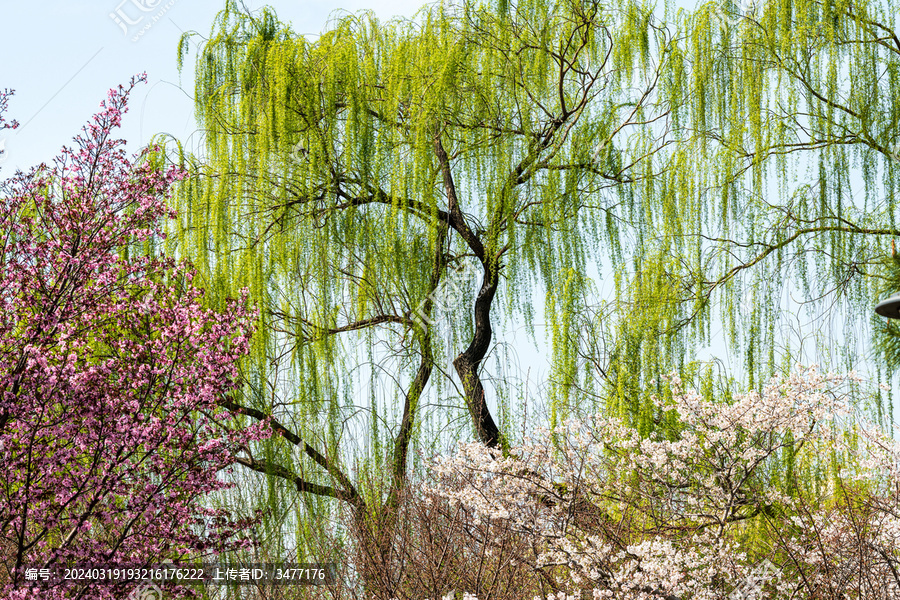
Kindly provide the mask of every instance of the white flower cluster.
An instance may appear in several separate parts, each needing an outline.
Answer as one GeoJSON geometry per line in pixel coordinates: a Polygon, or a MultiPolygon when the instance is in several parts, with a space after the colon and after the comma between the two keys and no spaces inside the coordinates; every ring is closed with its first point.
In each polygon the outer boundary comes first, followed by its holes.
{"type": "MultiPolygon", "coordinates": [[[[537,568],[564,574],[573,590],[593,589],[593,597],[632,600],[666,597],[695,600],[721,599],[731,594],[737,600],[759,600],[789,597],[788,589],[798,589],[797,573],[812,582],[805,569],[816,569],[861,533],[846,513],[825,504],[803,505],[804,497],[769,484],[790,458],[800,465],[825,464],[827,456],[850,457],[844,466],[881,504],[873,504],[867,543],[879,578],[890,579],[891,568],[900,569],[900,524],[896,503],[900,488],[900,445],[856,419],[840,390],[858,377],[823,374],[813,367],[769,382],[760,393],[750,392],[727,404],[708,400],[693,391],[684,391],[677,376],[669,376],[672,401],[653,400],[661,410],[674,410],[680,419],[678,433],[644,436],[618,419],[597,415],[585,422],[568,421],[554,431],[542,429],[506,455],[477,443],[461,444],[455,456],[438,459],[432,465],[437,484],[428,491],[468,510],[475,523],[501,521],[513,532],[530,536],[540,551],[537,568]],[[751,521],[761,516],[786,519],[780,548],[791,573],[772,571],[762,580],[752,579],[760,556],[750,557],[741,549],[751,521]]],[[[890,584],[883,581],[870,598],[889,598],[890,584]]],[[[820,579],[835,574],[824,567],[816,571],[820,579]]],[[[845,479],[828,481],[831,491],[845,479]]]]}

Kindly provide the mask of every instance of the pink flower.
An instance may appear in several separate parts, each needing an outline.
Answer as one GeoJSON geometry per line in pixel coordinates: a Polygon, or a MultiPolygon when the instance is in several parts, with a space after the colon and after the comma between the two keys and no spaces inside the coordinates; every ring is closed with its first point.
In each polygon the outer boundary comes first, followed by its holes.
{"type": "MultiPolygon", "coordinates": [[[[197,499],[226,486],[216,474],[234,460],[215,433],[228,417],[214,403],[239,385],[233,365],[247,352],[252,317],[243,298],[222,315],[203,308],[189,268],[161,255],[139,256],[123,251],[141,239],[161,239],[161,221],[174,215],[166,203],[170,184],[186,175],[178,169],[131,163],[111,133],[125,113],[129,92],[146,75],[110,92],[100,112],[75,140],[75,149],[64,148],[53,167],[42,166],[6,181],[6,194],[0,206],[0,232],[6,241],[0,276],[0,303],[10,326],[0,330],[0,469],[5,475],[0,490],[0,545],[6,544],[0,562],[4,573],[11,572],[19,557],[32,566],[77,561],[116,563],[136,560],[148,564],[172,556],[206,555],[243,544],[236,536],[251,523],[233,523],[229,519],[198,533],[191,518],[206,514],[197,499]],[[182,280],[178,291],[159,282],[182,280]]],[[[28,590],[20,578],[0,587],[0,598],[64,598],[45,588],[28,590]]],[[[123,591],[100,587],[88,593],[92,599],[124,597],[123,591]]],[[[238,430],[229,434],[238,443],[246,437],[238,430]]],[[[6,106],[0,93],[0,114],[6,106]]]]}

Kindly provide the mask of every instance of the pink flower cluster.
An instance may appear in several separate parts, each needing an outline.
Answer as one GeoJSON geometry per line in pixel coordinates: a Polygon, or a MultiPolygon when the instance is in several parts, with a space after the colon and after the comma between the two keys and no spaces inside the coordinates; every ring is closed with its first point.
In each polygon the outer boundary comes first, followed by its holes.
{"type": "Polygon", "coordinates": [[[436,459],[431,467],[436,484],[427,490],[466,511],[474,525],[487,521],[531,540],[539,555],[535,566],[559,583],[559,598],[589,590],[593,598],[707,600],[727,598],[734,600],[846,598],[900,599],[900,444],[858,418],[847,399],[848,378],[821,373],[814,367],[769,382],[761,393],[750,392],[729,403],[709,400],[694,391],[684,391],[678,377],[669,377],[670,399],[654,398],[659,413],[677,417],[677,426],[666,434],[641,435],[636,427],[603,415],[568,422],[554,430],[542,429],[506,454],[477,443],[461,444],[455,456],[436,459]],[[763,560],[774,568],[763,577],[754,575],[763,560]]]}
{"type": "MultiPolygon", "coordinates": [[[[166,559],[197,558],[245,543],[236,537],[249,525],[220,511],[200,508],[198,498],[223,486],[216,473],[230,463],[243,438],[223,427],[227,414],[216,402],[237,385],[236,361],[247,352],[252,319],[245,297],[231,303],[224,315],[202,308],[201,291],[191,285],[192,270],[148,251],[163,238],[161,220],[175,215],[165,202],[170,185],[186,173],[153,165],[149,152],[130,160],[110,132],[121,123],[130,91],[143,76],[113,90],[72,148],[64,148],[52,166],[44,164],[4,182],[0,199],[0,478],[0,598],[62,599],[85,593],[81,585],[31,588],[23,577],[25,567],[45,567],[83,562],[94,564],[154,564],[166,559]]],[[[103,584],[78,597],[105,598],[125,597],[125,587],[103,584]]]]}
{"type": "Polygon", "coordinates": [[[14,90],[5,89],[0,92],[0,130],[7,129],[14,129],[18,127],[18,122],[14,120],[7,122],[3,114],[8,108],[8,99],[14,94],[14,90]]]}

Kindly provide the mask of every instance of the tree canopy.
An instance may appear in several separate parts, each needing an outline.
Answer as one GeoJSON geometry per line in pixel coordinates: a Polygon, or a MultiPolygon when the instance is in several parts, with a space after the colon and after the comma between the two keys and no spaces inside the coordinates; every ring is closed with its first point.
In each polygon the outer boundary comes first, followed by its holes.
{"type": "MultiPolygon", "coordinates": [[[[146,568],[164,559],[198,559],[245,546],[250,521],[229,519],[229,514],[197,501],[228,486],[217,475],[232,463],[232,451],[265,433],[262,425],[250,431],[222,433],[231,414],[217,405],[218,398],[239,384],[236,361],[247,352],[252,317],[244,302],[227,301],[225,315],[201,307],[202,290],[191,284],[193,272],[154,251],[162,234],[162,220],[173,215],[166,202],[171,185],[185,173],[153,164],[144,153],[130,160],[112,134],[120,124],[132,87],[146,76],[111,91],[94,118],[55,161],[17,174],[0,185],[0,405],[0,595],[8,599],[121,598],[139,582],[112,575],[102,583],[90,577],[66,576],[61,567],[104,561],[146,568]],[[29,578],[26,570],[57,571],[51,581],[29,578]]],[[[0,94],[0,130],[4,124],[5,93],[0,94]]],[[[181,597],[188,591],[180,587],[171,591],[181,597]]]]}
{"type": "MultiPolygon", "coordinates": [[[[869,353],[869,325],[874,304],[881,295],[898,288],[890,259],[898,231],[896,198],[900,171],[900,108],[896,101],[900,83],[900,42],[895,1],[759,2],[742,12],[710,3],[690,12],[680,12],[674,22],[688,34],[678,39],[679,72],[686,73],[673,93],[683,99],[672,117],[687,134],[684,149],[696,166],[680,187],[676,202],[683,229],[672,241],[685,285],[698,301],[696,311],[707,324],[722,322],[732,347],[743,353],[751,381],[761,382],[785,355],[795,356],[798,348],[788,348],[778,319],[800,310],[813,324],[806,333],[829,326],[821,315],[839,315],[835,334],[817,338],[819,359],[846,368],[860,368],[869,353]],[[782,300],[785,293],[795,294],[790,307],[782,300]]],[[[888,367],[896,368],[897,355],[883,336],[888,367]]]]}
{"type": "MultiPolygon", "coordinates": [[[[224,402],[231,410],[257,420],[274,417],[277,437],[264,447],[244,449],[243,465],[270,476],[269,503],[281,504],[276,478],[304,494],[310,511],[326,506],[319,499],[338,498],[363,516],[394,506],[418,446],[471,434],[486,445],[507,448],[524,405],[504,366],[487,368],[498,327],[523,322],[534,338],[539,318],[546,322],[551,375],[547,391],[552,423],[571,410],[598,406],[626,418],[644,434],[666,420],[649,396],[673,366],[697,374],[691,354],[721,333],[740,355],[751,388],[796,358],[801,350],[784,330],[785,320],[801,310],[823,331],[819,315],[833,303],[846,326],[829,339],[821,332],[815,350],[826,360],[856,368],[869,351],[855,326],[868,327],[872,298],[900,281],[888,249],[895,227],[898,135],[896,5],[885,2],[765,2],[737,15],[735,7],[710,4],[662,16],[655,7],[628,1],[538,0],[484,4],[468,1],[426,6],[412,19],[380,23],[369,13],[336,16],[317,40],[296,34],[269,9],[249,13],[230,0],[197,50],[196,108],[205,139],[193,155],[179,146],[176,160],[194,174],[179,187],[173,250],[194,260],[217,302],[246,285],[262,307],[250,357],[242,366],[246,386],[224,402]],[[602,302],[595,281],[614,272],[615,300],[602,302]]],[[[897,363],[896,337],[882,336],[887,366],[897,363]]],[[[191,34],[179,46],[179,60],[189,56],[191,34]]],[[[875,411],[889,421],[892,407],[879,404],[875,411]]]]}
{"type": "Polygon", "coordinates": [[[654,182],[666,163],[655,159],[670,141],[664,133],[672,108],[659,100],[672,45],[671,33],[657,24],[647,6],[574,1],[527,2],[492,7],[469,3],[427,6],[415,19],[379,23],[369,14],[341,16],[314,42],[292,32],[267,9],[248,14],[229,2],[197,55],[196,111],[206,131],[201,162],[183,154],[181,160],[196,173],[179,190],[178,252],[193,259],[213,290],[224,298],[245,285],[263,302],[258,334],[244,371],[249,385],[230,408],[258,418],[275,416],[282,445],[243,459],[249,468],[283,477],[298,490],[341,499],[363,511],[392,500],[405,476],[412,439],[459,431],[454,424],[463,408],[477,438],[489,445],[506,445],[511,416],[522,408],[509,401],[516,390],[501,389],[495,398],[486,396],[483,366],[498,319],[519,319],[534,327],[533,292],[545,292],[555,360],[561,365],[558,404],[564,406],[574,370],[575,310],[584,302],[596,257],[621,255],[628,218],[642,210],[640,197],[659,190],[654,182]],[[446,286],[459,272],[475,274],[459,287],[460,299],[447,299],[446,286]],[[355,450],[353,437],[363,434],[366,442],[355,450]],[[452,357],[453,374],[443,366],[452,357]]]}

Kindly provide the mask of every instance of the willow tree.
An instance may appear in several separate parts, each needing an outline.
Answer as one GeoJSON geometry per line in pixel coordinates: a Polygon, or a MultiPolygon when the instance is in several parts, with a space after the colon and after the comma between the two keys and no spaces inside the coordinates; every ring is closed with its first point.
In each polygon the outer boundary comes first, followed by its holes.
{"type": "MultiPolygon", "coordinates": [[[[837,368],[859,368],[872,353],[867,333],[874,303],[890,288],[893,238],[899,235],[897,194],[900,181],[900,8],[894,0],[764,0],[755,3],[707,2],[675,16],[676,27],[684,33],[673,52],[673,85],[665,88],[674,106],[673,123],[683,135],[677,158],[685,168],[672,168],[660,183],[680,190],[669,202],[652,204],[660,196],[651,196],[640,227],[644,232],[660,232],[660,224],[674,213],[677,226],[661,234],[671,251],[661,271],[658,255],[648,249],[633,272],[671,277],[672,304],[682,306],[684,319],[699,326],[681,329],[684,337],[707,342],[721,323],[732,347],[742,357],[751,381],[757,385],[788,356],[797,357],[798,345],[788,346],[784,317],[816,321],[811,330],[825,331],[829,315],[839,323],[831,338],[824,335],[817,341],[819,356],[837,368]],[[793,305],[782,300],[787,293],[795,294],[793,305]]],[[[649,354],[671,352],[652,341],[643,345],[649,354]]],[[[886,418],[892,410],[887,405],[881,409],[886,418]]]]}
{"type": "MultiPolygon", "coordinates": [[[[533,290],[544,290],[560,390],[576,376],[571,342],[596,256],[618,258],[624,243],[622,221],[640,210],[642,196],[657,193],[651,182],[665,169],[666,123],[672,107],[659,101],[672,42],[669,32],[655,23],[650,9],[631,2],[525,0],[488,7],[471,1],[425,8],[413,19],[380,23],[370,14],[338,16],[314,42],[291,31],[268,9],[248,14],[229,1],[197,53],[196,111],[206,136],[197,158],[182,152],[180,159],[194,174],[179,191],[180,222],[170,241],[197,265],[214,300],[247,286],[260,308],[258,334],[244,369],[246,387],[222,403],[253,420],[271,418],[275,435],[271,443],[247,449],[238,462],[287,485],[320,509],[314,498],[336,499],[353,509],[359,523],[375,523],[395,505],[418,441],[473,435],[489,446],[506,445],[517,408],[502,400],[516,394],[501,383],[487,388],[485,362],[500,317],[534,325],[533,290]],[[472,428],[456,428],[461,409],[472,428]]],[[[184,37],[178,55],[187,56],[190,36],[184,37]]]]}

